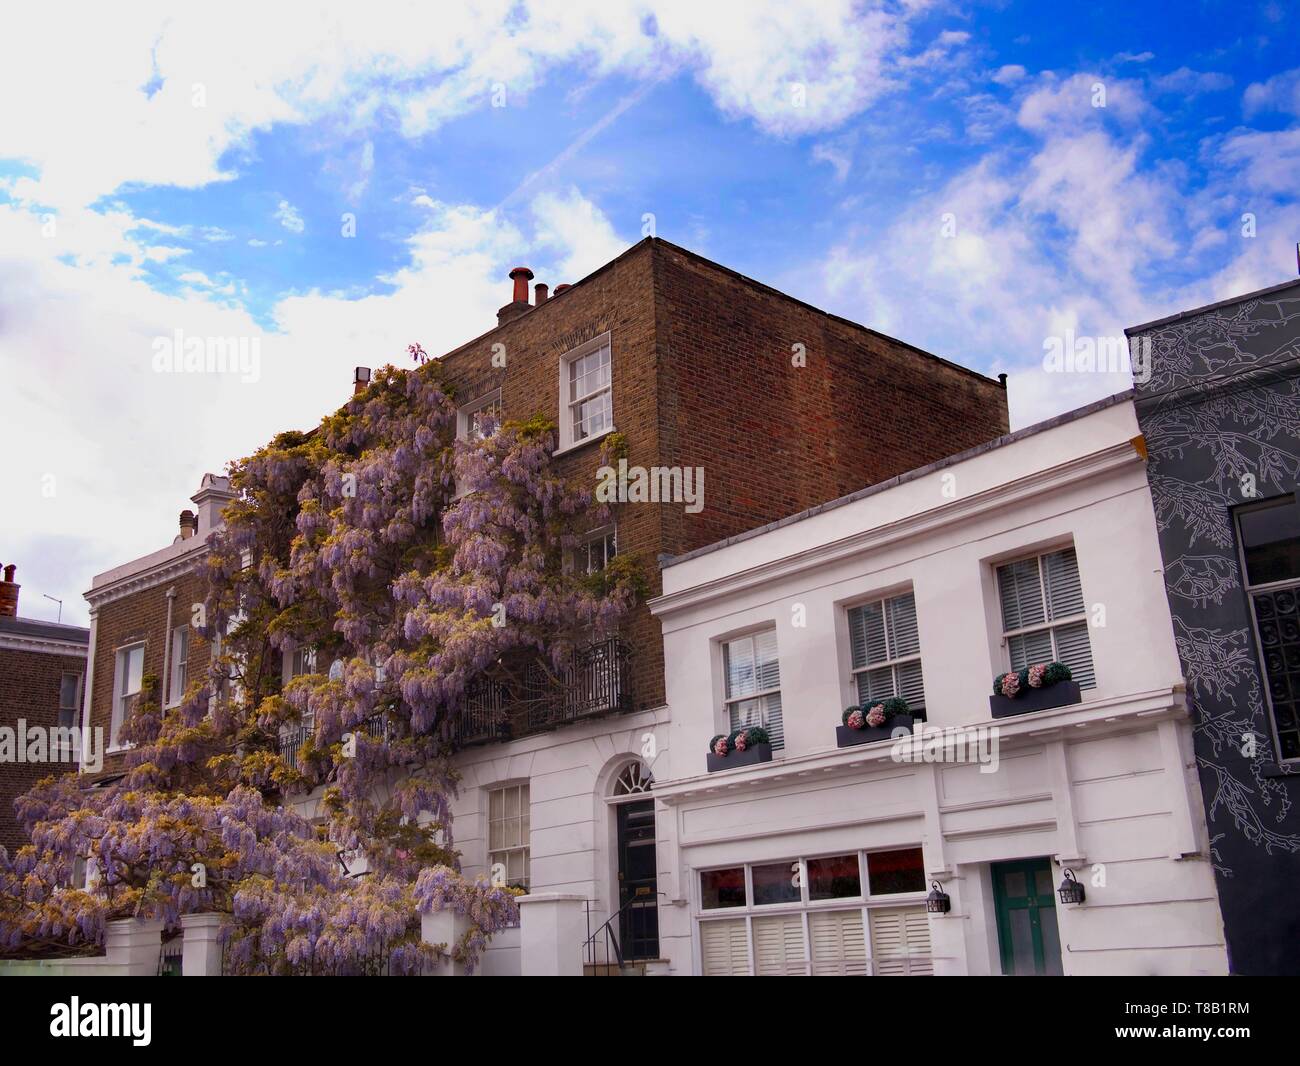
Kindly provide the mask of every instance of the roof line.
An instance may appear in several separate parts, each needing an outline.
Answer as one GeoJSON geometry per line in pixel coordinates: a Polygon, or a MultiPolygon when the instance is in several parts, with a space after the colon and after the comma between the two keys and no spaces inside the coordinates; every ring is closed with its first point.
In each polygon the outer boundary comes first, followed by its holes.
{"type": "Polygon", "coordinates": [[[661,570],[798,522],[861,500],[1042,432],[1077,420],[1133,398],[1133,390],[1129,389],[1013,432],[851,493],[730,537],[676,556],[661,556],[659,562],[661,570]]]}
{"type": "Polygon", "coordinates": [[[1126,328],[1124,332],[1128,336],[1154,328],[1171,324],[1178,321],[1198,316],[1211,311],[1256,299],[1296,286],[1300,286],[1300,279],[1293,279],[1275,285],[1180,312],[1138,325],[1126,328]]]}

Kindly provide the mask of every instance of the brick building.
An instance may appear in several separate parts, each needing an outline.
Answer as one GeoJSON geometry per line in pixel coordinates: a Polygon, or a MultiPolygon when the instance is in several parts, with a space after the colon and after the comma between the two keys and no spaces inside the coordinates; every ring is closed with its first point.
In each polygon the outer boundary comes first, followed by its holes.
{"type": "Polygon", "coordinates": [[[208,536],[221,526],[221,508],[234,496],[226,477],[205,473],[198,492],[191,498],[196,509],[181,512],[178,534],[169,546],[94,577],[86,598],[90,606],[89,668],[87,673],[85,715],[88,726],[103,729],[107,751],[104,768],[107,773],[121,768],[116,732],[134,699],[138,697],[146,678],[157,678],[158,696],[169,706],[179,702],[192,679],[204,677],[209,659],[209,645],[190,626],[192,607],[204,601],[206,584],[198,565],[207,551],[208,536]]]}
{"type": "Polygon", "coordinates": [[[75,768],[75,755],[69,746],[52,744],[48,733],[36,748],[22,741],[35,730],[72,729],[80,725],[80,710],[87,655],[88,629],[21,617],[18,613],[20,585],[14,580],[16,568],[12,564],[4,568],[4,578],[0,582],[0,731],[13,730],[12,738],[0,739],[0,845],[12,853],[27,840],[18,825],[12,802],[40,779],[61,768],[75,768]]]}

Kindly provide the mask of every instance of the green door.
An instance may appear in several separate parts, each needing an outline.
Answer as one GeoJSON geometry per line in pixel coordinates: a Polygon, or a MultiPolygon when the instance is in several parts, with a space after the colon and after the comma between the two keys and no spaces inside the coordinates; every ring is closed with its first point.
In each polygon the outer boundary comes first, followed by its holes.
{"type": "Polygon", "coordinates": [[[991,870],[993,882],[1002,971],[1004,975],[1062,975],[1062,962],[1055,908],[1055,899],[1051,866],[1047,859],[992,864],[991,870]]]}

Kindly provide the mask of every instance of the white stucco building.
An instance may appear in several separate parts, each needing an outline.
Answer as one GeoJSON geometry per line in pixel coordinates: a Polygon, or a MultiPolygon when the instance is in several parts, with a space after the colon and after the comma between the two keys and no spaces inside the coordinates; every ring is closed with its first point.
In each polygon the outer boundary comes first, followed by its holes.
{"type": "MultiPolygon", "coordinates": [[[[663,624],[670,722],[656,725],[660,756],[653,764],[659,850],[659,952],[671,973],[1219,974],[1227,969],[1200,792],[1193,775],[1188,717],[1166,600],[1141,438],[1131,401],[1119,396],[770,526],[665,563],[663,594],[650,605],[663,624]],[[900,760],[891,741],[836,747],[842,708],[893,692],[924,710],[923,738],[940,729],[983,744],[963,761],[900,760]],[[1068,662],[1082,691],[1082,702],[994,719],[989,705],[994,674],[1051,658],[1068,662]],[[773,736],[772,761],[708,773],[705,756],[712,736],[760,720],[773,736]],[[1063,905],[1055,893],[1068,868],[1086,888],[1084,903],[1063,905]],[[948,914],[927,913],[926,896],[935,881],[950,898],[948,914]]],[[[551,840],[558,821],[534,799],[533,840],[551,840]]],[[[538,769],[564,764],[557,752],[531,757],[538,769]]]]}

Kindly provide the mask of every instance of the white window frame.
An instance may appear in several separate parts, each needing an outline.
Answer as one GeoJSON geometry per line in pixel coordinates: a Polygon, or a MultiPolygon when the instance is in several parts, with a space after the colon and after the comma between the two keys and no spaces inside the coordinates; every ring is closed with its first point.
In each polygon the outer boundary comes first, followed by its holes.
{"type": "Polygon", "coordinates": [[[570,570],[579,575],[589,575],[601,572],[618,553],[616,528],[613,524],[597,528],[584,535],[572,551],[568,563],[570,570]],[[590,553],[592,546],[601,541],[604,545],[605,560],[603,566],[592,570],[590,563],[590,553]]]}
{"type": "Polygon", "coordinates": [[[559,442],[557,454],[596,441],[615,430],[615,414],[613,400],[613,363],[611,333],[607,331],[564,354],[559,360],[559,404],[558,408],[559,442]],[[610,383],[575,400],[570,397],[571,376],[573,364],[586,356],[603,349],[609,349],[610,383]],[[599,432],[579,438],[575,434],[573,409],[580,404],[604,394],[609,395],[609,424],[599,432]]]}
{"type": "Polygon", "coordinates": [[[769,701],[773,695],[781,700],[782,714],[782,736],[772,745],[774,754],[784,749],[784,729],[783,720],[784,702],[781,698],[780,667],[780,641],[775,626],[767,626],[718,641],[722,672],[723,712],[727,732],[732,731],[732,706],[756,700],[760,702],[761,727],[770,730],[769,701]],[[752,694],[732,696],[730,689],[729,655],[731,647],[747,640],[751,643],[751,652],[757,665],[756,650],[753,646],[755,639],[767,632],[776,636],[777,646],[776,660],[778,677],[776,686],[758,690],[757,666],[755,680],[756,691],[752,694]]]}
{"type": "MultiPolygon", "coordinates": [[[[524,781],[497,785],[484,789],[485,845],[487,872],[490,878],[494,866],[500,860],[509,871],[509,855],[522,853],[524,874],[522,880],[523,887],[531,890],[531,797],[530,782],[524,781]],[[505,825],[511,816],[505,815],[507,793],[517,792],[519,814],[515,816],[520,822],[520,844],[493,848],[493,830],[496,825],[505,825]],[[493,820],[492,815],[492,797],[498,794],[502,797],[501,801],[503,814],[501,819],[493,820]]],[[[507,884],[513,884],[507,877],[507,884]]]]}
{"type": "Polygon", "coordinates": [[[143,687],[145,642],[140,641],[118,647],[114,651],[115,666],[111,710],[109,742],[108,751],[113,752],[129,749],[130,744],[119,742],[117,735],[123,724],[125,715],[125,701],[133,696],[138,696],[143,687]],[[138,648],[141,653],[141,687],[133,692],[127,693],[122,692],[123,685],[129,683],[129,655],[138,648]]]}
{"type": "Polygon", "coordinates": [[[173,628],[169,638],[171,642],[168,687],[168,707],[173,708],[181,703],[188,680],[188,659],[190,627],[187,622],[173,628]]]}
{"type": "Polygon", "coordinates": [[[498,426],[504,413],[501,403],[502,397],[501,389],[497,388],[458,408],[457,413],[457,438],[461,440],[472,440],[481,438],[472,433],[474,426],[474,416],[480,412],[492,407],[496,407],[498,411],[498,426]]]}
{"type": "Polygon", "coordinates": [[[1052,644],[1052,659],[1059,662],[1059,647],[1056,630],[1083,623],[1087,629],[1094,679],[1091,687],[1095,687],[1096,661],[1092,655],[1091,632],[1086,597],[1083,597],[1083,609],[1078,613],[1058,618],[1050,618],[1051,612],[1047,591],[1047,584],[1043,561],[1046,556],[1069,550],[1074,550],[1082,588],[1082,570],[1079,566],[1077,550],[1072,542],[1053,546],[1003,559],[994,564],[994,593],[997,599],[997,616],[999,627],[1002,631],[1001,643],[1004,653],[1004,669],[1012,669],[1010,646],[1011,638],[1047,631],[1052,644]],[[1032,559],[1037,565],[1038,581],[1044,621],[1008,630],[1003,628],[1003,620],[1000,571],[1005,567],[1032,559]]]}
{"type": "MultiPolygon", "coordinates": [[[[848,661],[850,665],[850,684],[854,700],[861,702],[860,676],[889,667],[894,696],[898,697],[902,695],[899,679],[899,667],[914,664],[922,665],[922,682],[924,686],[924,669],[920,647],[919,628],[919,613],[916,608],[914,588],[906,588],[851,603],[847,606],[846,617],[849,621],[849,633],[850,643],[848,661]],[[880,605],[886,645],[887,659],[854,668],[852,653],[852,626],[851,617],[853,612],[874,605],[880,605]],[[914,653],[899,656],[895,655],[889,622],[888,602],[912,595],[914,615],[918,630],[918,650],[914,653]]],[[[924,694],[921,702],[913,706],[914,710],[925,710],[924,694]]]]}

